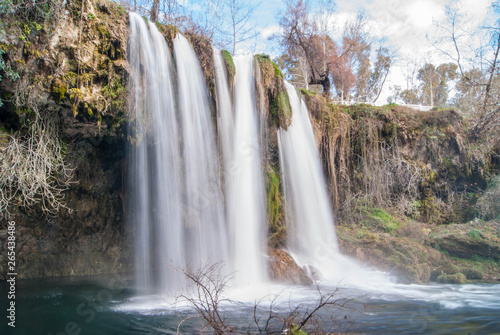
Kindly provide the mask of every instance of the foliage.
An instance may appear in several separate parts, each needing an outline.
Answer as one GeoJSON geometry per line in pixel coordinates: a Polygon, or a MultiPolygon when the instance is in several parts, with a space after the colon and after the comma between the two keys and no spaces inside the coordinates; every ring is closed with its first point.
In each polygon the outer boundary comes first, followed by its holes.
{"type": "MultiPolygon", "coordinates": [[[[213,333],[220,335],[231,332],[231,328],[226,322],[220,309],[220,304],[230,301],[222,296],[223,292],[226,287],[230,277],[223,275],[221,262],[213,264],[205,264],[195,271],[187,269],[180,269],[193,286],[189,287],[188,291],[177,297],[178,300],[188,302],[196,311],[201,319],[203,319],[207,326],[213,329],[213,333]]],[[[182,321],[178,326],[178,330],[182,324],[182,321]]]]}
{"type": "Polygon", "coordinates": [[[481,235],[479,231],[474,229],[473,229],[469,231],[467,235],[472,239],[476,240],[480,239],[481,235]]]}
{"type": "Polygon", "coordinates": [[[277,227],[279,217],[279,211],[281,204],[281,199],[279,187],[280,183],[279,178],[275,171],[272,167],[268,175],[268,183],[267,200],[268,222],[271,227],[277,227]]]}
{"type": "Polygon", "coordinates": [[[391,232],[396,230],[399,226],[399,222],[396,220],[389,214],[384,210],[376,208],[371,210],[369,216],[376,221],[378,221],[383,228],[386,232],[391,232]]]}
{"type": "Polygon", "coordinates": [[[476,205],[476,209],[479,215],[487,220],[492,219],[500,220],[500,176],[494,176],[491,180],[486,191],[484,192],[478,200],[476,205]]]}
{"type": "Polygon", "coordinates": [[[468,28],[468,14],[464,13],[458,4],[447,7],[445,20],[436,22],[436,31],[444,33],[444,37],[437,39],[433,41],[434,47],[452,60],[457,68],[460,76],[458,90],[463,96],[458,95],[456,100],[461,107],[469,109],[463,112],[476,117],[470,131],[470,138],[474,140],[483,139],[488,146],[492,145],[491,137],[500,135],[500,109],[499,105],[500,93],[500,82],[499,78],[500,68],[500,30],[498,29],[500,22],[498,15],[500,11],[500,7],[497,0],[491,7],[492,11],[497,14],[494,22],[486,22],[473,32],[468,28]],[[478,47],[469,47],[477,44],[470,42],[478,40],[486,41],[478,47]],[[473,57],[464,57],[469,53],[473,57]]]}
{"type": "Polygon", "coordinates": [[[226,50],[222,50],[221,52],[225,63],[228,74],[229,82],[232,83],[234,79],[234,77],[236,73],[236,68],[232,57],[230,53],[226,50]]]}
{"type": "MultiPolygon", "coordinates": [[[[335,312],[346,310],[351,299],[337,298],[337,289],[330,293],[323,293],[317,285],[318,299],[313,305],[299,304],[295,306],[288,306],[288,310],[277,304],[280,295],[275,296],[267,307],[260,306],[262,300],[257,302],[254,306],[253,313],[254,325],[250,325],[246,334],[253,334],[256,328],[258,334],[290,334],[303,335],[310,331],[315,334],[326,334],[330,333],[321,326],[321,321],[326,317],[330,323],[335,318],[335,312]],[[266,315],[264,319],[260,316],[263,312],[266,315]],[[326,312],[327,316],[323,316],[326,312]]],[[[225,275],[223,269],[223,263],[205,264],[195,271],[188,269],[176,269],[183,273],[192,285],[176,298],[181,302],[186,302],[194,308],[196,315],[189,316],[180,322],[177,329],[180,333],[183,324],[188,318],[198,317],[204,322],[203,329],[210,328],[214,334],[221,335],[236,332],[238,328],[228,323],[222,310],[222,304],[228,306],[234,302],[224,297],[224,291],[232,275],[225,275]]],[[[353,321],[348,324],[352,325],[353,321]]]]}
{"type": "Polygon", "coordinates": [[[65,150],[58,136],[59,128],[58,121],[52,116],[42,116],[35,105],[30,105],[35,116],[34,120],[29,129],[30,140],[26,141],[18,135],[16,136],[4,134],[2,143],[0,145],[0,160],[1,164],[0,177],[0,213],[8,215],[11,205],[28,207],[40,202],[43,211],[51,213],[57,212],[62,208],[67,208],[62,201],[64,192],[70,184],[73,170],[69,168],[64,160],[65,150]]]}
{"type": "Polygon", "coordinates": [[[430,63],[426,63],[418,70],[416,76],[417,82],[412,82],[413,85],[403,90],[400,86],[395,86],[394,93],[389,99],[392,101],[397,101],[399,100],[406,104],[416,104],[432,106],[447,106],[452,102],[448,100],[450,88],[450,82],[454,82],[458,78],[457,65],[453,63],[444,63],[436,67],[436,66],[430,63]]]}
{"type": "Polygon", "coordinates": [[[299,0],[285,0],[286,10],[280,14],[279,21],[282,31],[279,35],[279,41],[283,51],[278,63],[286,70],[288,78],[300,88],[310,89],[308,85],[322,85],[324,95],[330,96],[332,82],[334,84],[336,95],[341,100],[350,100],[352,95],[357,101],[372,102],[377,100],[387,77],[392,61],[392,57],[389,53],[388,49],[381,46],[377,49],[374,62],[371,61],[372,39],[368,32],[367,25],[368,20],[363,11],[359,12],[354,20],[348,20],[343,28],[342,36],[339,41],[335,41],[329,32],[330,20],[335,10],[335,3],[331,1],[324,1],[314,11],[309,1],[299,0]]]}

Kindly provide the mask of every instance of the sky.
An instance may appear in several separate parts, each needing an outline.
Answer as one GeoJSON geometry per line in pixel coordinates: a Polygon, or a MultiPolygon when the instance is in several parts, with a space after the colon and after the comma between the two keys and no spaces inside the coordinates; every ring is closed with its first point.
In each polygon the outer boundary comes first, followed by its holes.
{"type": "MultiPolygon", "coordinates": [[[[354,17],[361,8],[365,10],[369,21],[368,25],[371,33],[376,39],[384,39],[384,44],[394,51],[396,58],[378,103],[386,103],[391,88],[395,85],[406,86],[404,74],[407,68],[407,60],[420,62],[429,61],[438,65],[451,60],[435,49],[430,41],[440,38],[435,22],[442,22],[445,18],[445,11],[447,6],[459,6],[467,16],[469,24],[476,27],[482,24],[490,12],[491,0],[381,0],[337,0],[337,9],[332,18],[331,35],[340,34],[341,28],[348,18],[354,17]]],[[[276,42],[268,39],[280,29],[276,18],[280,10],[285,10],[282,0],[264,0],[257,6],[252,24],[259,33],[258,37],[249,44],[239,50],[240,53],[251,52],[260,52],[270,54],[273,59],[280,54],[276,42]]],[[[310,1],[314,4],[315,0],[310,1]]]]}

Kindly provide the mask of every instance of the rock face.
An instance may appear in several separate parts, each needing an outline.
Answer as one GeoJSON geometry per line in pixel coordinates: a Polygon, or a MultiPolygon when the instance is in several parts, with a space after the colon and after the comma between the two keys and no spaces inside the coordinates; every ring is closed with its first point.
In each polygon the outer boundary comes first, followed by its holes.
{"type": "MultiPolygon", "coordinates": [[[[4,56],[21,78],[12,82],[4,78],[0,82],[0,95],[4,102],[0,109],[0,135],[4,138],[16,138],[21,142],[30,137],[34,114],[29,111],[34,109],[40,122],[53,122],[58,130],[51,133],[54,140],[61,144],[64,162],[73,170],[71,182],[63,194],[62,201],[66,207],[50,213],[43,211],[40,203],[25,208],[16,202],[10,205],[10,220],[16,224],[16,269],[19,279],[109,273],[130,270],[125,214],[125,171],[127,75],[126,55],[128,32],[128,16],[126,11],[115,3],[99,0],[86,2],[85,15],[81,12],[81,2],[75,1],[65,2],[45,24],[30,30],[23,41],[16,37],[15,25],[0,36],[0,44],[5,45],[8,51],[4,56]],[[30,99],[13,101],[10,96],[18,92],[29,93],[30,99]]],[[[3,222],[0,226],[0,280],[6,277],[7,229],[3,222]]],[[[8,142],[0,141],[2,148],[8,142]]],[[[10,27],[2,22],[1,28],[10,27]]],[[[23,18],[6,18],[15,21],[23,18]]]]}
{"type": "MultiPolygon", "coordinates": [[[[76,168],[74,179],[78,182],[65,192],[65,203],[73,212],[63,209],[56,215],[47,215],[36,209],[27,211],[19,209],[11,218],[16,224],[18,242],[16,268],[19,279],[112,273],[130,270],[129,253],[126,243],[126,232],[124,214],[124,204],[122,175],[123,171],[124,142],[112,137],[107,137],[96,143],[83,139],[75,145],[74,154],[79,153],[71,161],[76,168]]],[[[0,248],[6,256],[7,238],[3,229],[0,233],[0,248]]],[[[7,268],[0,267],[0,278],[6,278],[7,268]]],[[[1,262],[3,267],[7,262],[1,262]]]]}
{"type": "Polygon", "coordinates": [[[450,253],[450,256],[469,259],[475,257],[490,258],[496,261],[500,261],[500,243],[492,238],[484,238],[480,233],[474,234],[449,234],[445,236],[434,238],[431,242],[433,246],[450,253]]]}
{"type": "Polygon", "coordinates": [[[290,255],[284,251],[277,249],[268,248],[268,252],[269,256],[268,263],[268,272],[271,279],[284,283],[291,284],[305,285],[309,285],[313,284],[313,280],[307,276],[303,269],[298,266],[290,255]]]}

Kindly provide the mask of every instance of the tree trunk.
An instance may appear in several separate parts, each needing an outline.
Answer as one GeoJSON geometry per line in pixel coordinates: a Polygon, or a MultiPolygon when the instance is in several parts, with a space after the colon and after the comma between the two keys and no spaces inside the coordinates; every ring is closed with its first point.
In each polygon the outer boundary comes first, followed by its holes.
{"type": "Polygon", "coordinates": [[[152,22],[156,22],[158,19],[158,12],[159,0],[154,0],[153,3],[150,14],[150,21],[152,22]]]}

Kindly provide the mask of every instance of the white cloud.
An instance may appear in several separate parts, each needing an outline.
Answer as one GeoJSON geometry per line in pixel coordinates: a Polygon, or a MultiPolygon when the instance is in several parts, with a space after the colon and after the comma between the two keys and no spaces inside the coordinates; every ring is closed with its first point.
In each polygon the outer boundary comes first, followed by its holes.
{"type": "Polygon", "coordinates": [[[281,30],[281,28],[277,25],[272,25],[270,26],[265,28],[260,31],[260,34],[262,38],[267,39],[272,36],[280,32],[281,30]]]}

